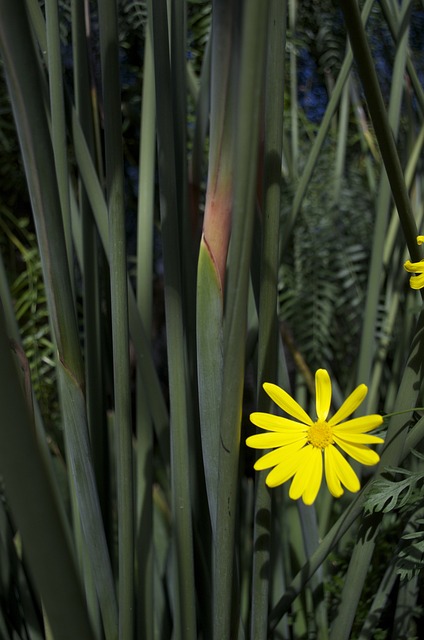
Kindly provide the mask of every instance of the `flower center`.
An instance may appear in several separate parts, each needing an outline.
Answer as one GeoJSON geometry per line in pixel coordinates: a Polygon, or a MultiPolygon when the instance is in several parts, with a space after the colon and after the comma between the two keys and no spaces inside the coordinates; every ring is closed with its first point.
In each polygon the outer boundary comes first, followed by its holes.
{"type": "Polygon", "coordinates": [[[308,429],[307,438],[309,443],[314,447],[321,449],[325,449],[329,445],[333,443],[332,429],[326,421],[317,421],[308,429]]]}

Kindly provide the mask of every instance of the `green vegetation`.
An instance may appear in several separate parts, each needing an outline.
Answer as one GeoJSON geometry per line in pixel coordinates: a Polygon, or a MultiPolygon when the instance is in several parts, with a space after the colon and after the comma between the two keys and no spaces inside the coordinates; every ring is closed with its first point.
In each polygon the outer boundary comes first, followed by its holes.
{"type": "Polygon", "coordinates": [[[402,263],[422,259],[416,236],[424,232],[422,153],[424,130],[423,54],[420,37],[421,3],[380,1],[263,1],[67,0],[0,1],[0,407],[0,638],[45,639],[305,639],[419,638],[423,632],[423,552],[424,322],[421,291],[413,291],[402,263]],[[270,490],[265,483],[267,471],[254,472],[255,453],[244,442],[255,431],[248,414],[279,412],[261,386],[268,381],[283,387],[315,420],[314,371],[322,367],[331,372],[333,414],[356,386],[366,383],[369,395],[354,415],[383,414],[378,466],[353,465],[363,488],[333,499],[324,483],[313,506],[289,499],[288,483],[270,490]]]}

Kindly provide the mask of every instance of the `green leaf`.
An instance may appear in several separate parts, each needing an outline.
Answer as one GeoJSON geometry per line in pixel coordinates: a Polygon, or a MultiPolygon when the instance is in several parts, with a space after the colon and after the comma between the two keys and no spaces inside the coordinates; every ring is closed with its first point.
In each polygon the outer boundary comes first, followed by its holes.
{"type": "Polygon", "coordinates": [[[405,506],[408,502],[412,492],[416,486],[424,477],[424,473],[411,472],[405,469],[393,467],[388,467],[386,471],[392,473],[397,473],[405,476],[403,480],[392,480],[382,477],[374,482],[368,492],[364,507],[367,512],[381,511],[387,513],[395,509],[399,509],[405,506]]]}
{"type": "Polygon", "coordinates": [[[197,290],[197,345],[200,423],[204,466],[206,484],[212,528],[215,533],[217,507],[219,444],[223,365],[223,331],[222,327],[223,315],[223,304],[220,278],[204,238],[202,238],[199,255],[197,290]]]}
{"type": "Polygon", "coordinates": [[[113,576],[104,529],[93,469],[86,419],[86,408],[84,396],[80,387],[73,377],[71,372],[60,363],[58,367],[58,373],[62,406],[65,423],[65,435],[67,447],[67,457],[71,470],[74,484],[81,523],[90,559],[105,630],[106,638],[112,639],[117,637],[118,614],[113,576]]]}
{"type": "Polygon", "coordinates": [[[2,409],[2,427],[0,431],[0,469],[5,485],[7,497],[14,519],[22,538],[24,553],[41,596],[55,637],[72,640],[76,638],[94,639],[79,575],[70,534],[63,508],[57,493],[56,482],[37,442],[33,423],[27,411],[27,404],[23,395],[5,330],[3,314],[0,313],[0,401],[2,409]]]}

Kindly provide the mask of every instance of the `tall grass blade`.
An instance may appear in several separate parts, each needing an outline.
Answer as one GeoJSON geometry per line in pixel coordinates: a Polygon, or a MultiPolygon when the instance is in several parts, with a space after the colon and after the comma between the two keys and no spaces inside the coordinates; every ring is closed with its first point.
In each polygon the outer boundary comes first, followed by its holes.
{"type": "MultiPolygon", "coordinates": [[[[353,61],[353,55],[351,49],[348,49],[321,123],[316,137],[301,176],[294,198],[291,211],[288,219],[284,221],[283,233],[281,245],[282,254],[284,251],[303,201],[309,183],[334,115],[341,98],[343,88],[349,75],[353,61]]],[[[375,0],[366,0],[361,13],[361,21],[366,24],[375,0]]]]}
{"type": "Polygon", "coordinates": [[[197,278],[197,358],[200,423],[204,469],[212,531],[216,533],[219,443],[223,366],[223,299],[233,196],[233,186],[231,162],[233,149],[231,130],[234,114],[233,92],[231,78],[234,19],[234,3],[218,0],[214,5],[211,38],[211,86],[209,165],[203,232],[200,245],[197,278]]]}
{"type": "Polygon", "coordinates": [[[56,637],[67,639],[83,638],[94,639],[78,572],[70,533],[56,487],[55,480],[40,454],[32,419],[29,415],[17,371],[16,362],[13,361],[2,310],[0,314],[0,392],[2,411],[2,428],[0,432],[0,465],[8,499],[15,521],[22,538],[24,552],[47,612],[49,623],[56,637]]]}
{"type": "Polygon", "coordinates": [[[82,524],[93,565],[97,591],[107,638],[114,638],[117,624],[117,613],[112,574],[95,484],[90,451],[84,398],[81,390],[84,378],[75,311],[72,298],[57,185],[50,168],[55,165],[40,86],[37,63],[24,6],[1,2],[0,45],[6,72],[26,173],[42,260],[43,272],[54,336],[59,354],[58,373],[65,405],[69,410],[65,434],[67,442],[67,453],[73,473],[82,524]]]}
{"type": "MultiPolygon", "coordinates": [[[[88,423],[94,470],[107,540],[111,540],[111,525],[110,493],[106,415],[104,385],[105,381],[104,366],[104,356],[102,352],[102,339],[104,332],[101,326],[101,313],[100,268],[98,256],[99,240],[87,195],[81,180],[78,181],[78,189],[70,190],[71,204],[72,240],[83,277],[82,282],[84,333],[85,390],[88,423]],[[79,194],[77,206],[75,191],[79,194]]],[[[89,63],[88,59],[85,3],[73,1],[71,7],[74,83],[75,106],[91,150],[92,155],[95,155],[89,63]]],[[[94,620],[101,625],[93,577],[90,573],[90,566],[85,557],[87,550],[83,549],[80,562],[85,579],[87,601],[94,620]]],[[[75,498],[71,504],[76,505],[75,498]]],[[[76,532],[82,528],[80,524],[76,532]]]]}
{"type": "Polygon", "coordinates": [[[176,144],[168,37],[168,19],[166,1],[156,1],[148,3],[155,63],[155,79],[157,114],[157,138],[161,219],[164,262],[165,296],[165,309],[167,325],[168,362],[171,418],[171,478],[173,515],[174,587],[176,626],[176,638],[190,639],[196,637],[193,537],[189,469],[189,413],[188,409],[189,393],[184,324],[184,293],[181,269],[181,213],[177,208],[179,202],[175,170],[176,144]]]}
{"type": "MultiPolygon", "coordinates": [[[[260,275],[258,345],[257,407],[259,411],[273,411],[269,397],[262,390],[263,382],[277,380],[278,341],[279,337],[277,315],[278,260],[279,238],[282,145],[283,138],[281,114],[284,108],[284,55],[286,36],[286,25],[287,3],[271,0],[269,9],[268,26],[268,44],[265,83],[265,122],[262,230],[263,230],[260,265],[260,275]]],[[[252,638],[266,637],[268,621],[268,609],[271,567],[270,551],[271,539],[271,495],[265,483],[265,473],[257,473],[256,478],[254,518],[253,567],[252,573],[250,634],[252,638]]]]}
{"type": "MultiPolygon", "coordinates": [[[[358,362],[358,381],[369,381],[370,373],[375,350],[370,348],[374,341],[375,326],[380,287],[381,287],[384,248],[388,222],[388,217],[392,193],[387,173],[383,172],[381,175],[376,206],[376,218],[369,275],[368,279],[367,294],[364,313],[364,323],[361,338],[361,344],[358,362]]],[[[403,91],[403,81],[405,70],[406,53],[408,40],[406,31],[398,44],[395,61],[390,98],[388,121],[390,139],[396,140],[400,123],[400,114],[403,91]]],[[[407,193],[403,174],[398,178],[403,180],[403,190],[407,193]]],[[[377,83],[378,92],[379,100],[383,100],[377,83]]],[[[386,153],[384,149],[380,147],[382,154],[386,153]]],[[[365,411],[365,404],[360,410],[365,411]]],[[[417,248],[415,238],[415,253],[417,248]]],[[[415,220],[412,220],[415,228],[415,220]]]]}
{"type": "Polygon", "coordinates": [[[266,38],[268,22],[268,2],[258,3],[249,0],[244,6],[242,26],[240,62],[240,82],[237,95],[237,120],[235,124],[234,185],[234,203],[227,284],[224,329],[224,363],[218,479],[218,506],[216,532],[213,605],[214,609],[214,640],[235,636],[238,623],[238,594],[232,591],[235,565],[234,548],[237,513],[238,473],[242,396],[243,386],[249,274],[252,244],[255,190],[256,185],[261,91],[263,86],[266,38]]]}
{"type": "MultiPolygon", "coordinates": [[[[142,378],[138,371],[136,385],[136,493],[137,497],[136,516],[136,525],[137,537],[136,541],[137,565],[137,636],[152,640],[154,636],[154,615],[157,603],[154,597],[154,552],[153,507],[153,447],[154,443],[152,419],[145,396],[145,390],[142,378]]],[[[154,65],[150,30],[146,28],[140,138],[139,171],[138,226],[137,237],[137,304],[142,321],[147,333],[152,325],[153,235],[154,187],[156,136],[154,65]]]]}
{"type": "MultiPolygon", "coordinates": [[[[375,68],[356,0],[347,0],[340,5],[345,17],[345,22],[355,59],[362,82],[368,105],[371,118],[393,195],[399,214],[405,238],[412,260],[420,260],[420,255],[416,243],[417,231],[405,185],[403,174],[391,127],[388,119],[375,68]]],[[[403,39],[407,34],[408,22],[405,20],[403,28],[403,39]]],[[[406,2],[402,5],[405,12],[409,11],[410,3],[406,2]]]]}
{"type": "MultiPolygon", "coordinates": [[[[299,167],[299,134],[298,85],[297,80],[298,76],[297,67],[297,52],[294,46],[291,46],[289,54],[290,80],[290,128],[291,150],[292,179],[297,180],[299,167]]],[[[289,0],[288,5],[289,28],[293,37],[296,32],[296,22],[297,4],[296,0],[289,0]]]]}
{"type": "Polygon", "coordinates": [[[223,304],[221,284],[214,262],[206,242],[202,239],[200,247],[197,277],[197,342],[200,421],[204,467],[210,517],[212,529],[215,535],[216,524],[218,493],[218,470],[219,448],[220,408],[222,392],[223,358],[223,333],[222,329],[223,317],[223,304]]]}
{"type": "MultiPolygon", "coordinates": [[[[66,151],[66,124],[64,102],[62,65],[60,51],[60,36],[58,6],[56,0],[47,0],[45,8],[46,22],[47,48],[51,116],[51,133],[57,180],[58,185],[68,261],[69,274],[73,274],[73,259],[69,193],[69,184],[68,165],[66,151]]],[[[73,287],[73,278],[71,282],[73,287]]]]}
{"type": "MultiPolygon", "coordinates": [[[[163,459],[169,465],[169,447],[168,434],[169,418],[158,376],[153,361],[150,345],[138,311],[135,296],[132,288],[128,285],[128,306],[130,333],[134,343],[137,359],[138,367],[142,377],[145,390],[163,459]]],[[[108,257],[110,252],[107,207],[95,167],[75,110],[71,109],[70,118],[76,158],[81,177],[91,206],[104,251],[108,257]]]]}
{"type": "Polygon", "coordinates": [[[118,587],[119,623],[119,637],[124,639],[133,637],[134,623],[134,504],[132,432],[131,415],[128,310],[127,277],[127,261],[124,208],[124,184],[121,111],[117,14],[117,6],[115,0],[104,0],[99,6],[99,20],[104,120],[104,136],[106,163],[106,187],[109,222],[111,307],[113,354],[114,394],[115,411],[114,418],[117,450],[117,494],[119,576],[118,587]]]}

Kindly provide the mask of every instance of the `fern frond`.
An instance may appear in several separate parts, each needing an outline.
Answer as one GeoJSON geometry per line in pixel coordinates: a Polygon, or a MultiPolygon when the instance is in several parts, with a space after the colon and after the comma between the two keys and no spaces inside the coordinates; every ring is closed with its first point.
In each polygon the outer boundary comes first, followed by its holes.
{"type": "Polygon", "coordinates": [[[413,577],[420,574],[424,568],[424,518],[417,518],[413,524],[415,530],[409,533],[405,533],[402,537],[399,546],[397,565],[397,571],[400,576],[401,580],[409,580],[413,577]]]}
{"type": "Polygon", "coordinates": [[[15,269],[8,274],[11,278],[10,291],[14,303],[16,319],[18,323],[23,347],[30,369],[32,386],[46,424],[50,428],[57,427],[59,417],[57,399],[55,350],[51,337],[45,289],[35,233],[31,230],[29,218],[16,218],[10,211],[3,208],[0,224],[3,240],[7,245],[6,250],[8,255],[14,257],[15,269]]]}
{"type": "MultiPolygon", "coordinates": [[[[328,202],[328,190],[331,183],[334,158],[334,148],[330,141],[325,148],[318,163],[316,174],[320,179],[313,177],[298,218],[291,245],[283,259],[280,269],[279,298],[280,318],[289,328],[297,347],[312,370],[327,365],[342,385],[348,381],[356,358],[363,318],[363,307],[367,284],[368,262],[371,249],[371,226],[373,203],[364,186],[365,176],[358,167],[349,166],[349,176],[343,179],[340,202],[337,206],[328,202]]],[[[287,185],[287,201],[291,201],[291,185],[287,185]]],[[[283,215],[289,211],[284,208],[283,215]]]]}

